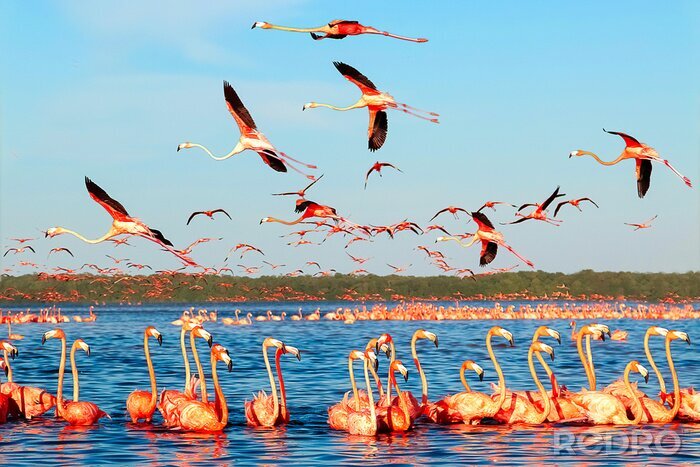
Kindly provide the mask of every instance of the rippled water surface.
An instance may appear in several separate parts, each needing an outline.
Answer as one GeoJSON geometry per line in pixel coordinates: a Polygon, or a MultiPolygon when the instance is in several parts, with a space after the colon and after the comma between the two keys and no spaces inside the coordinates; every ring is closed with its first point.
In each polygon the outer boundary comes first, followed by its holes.
{"type": "MultiPolygon", "coordinates": [[[[25,465],[50,462],[65,465],[115,463],[125,465],[313,464],[411,464],[444,463],[517,465],[547,462],[660,464],[673,461],[697,465],[700,461],[700,425],[686,424],[634,428],[550,425],[534,427],[483,426],[437,426],[419,421],[414,431],[403,435],[382,435],[375,439],[354,437],[328,429],[326,408],[340,400],[349,387],[346,361],[350,349],[363,347],[370,338],[389,331],[397,343],[398,356],[409,367],[410,377],[401,387],[420,395],[420,380],[411,362],[409,339],[419,326],[439,334],[439,350],[427,341],[419,341],[419,354],[429,382],[431,401],[461,390],[458,373],[462,360],[472,358],[485,369],[484,383],[473,382],[472,389],[490,392],[489,384],[497,379],[484,345],[484,336],[494,321],[430,322],[361,322],[349,326],[338,322],[264,322],[245,327],[225,326],[216,321],[204,324],[216,341],[229,348],[234,364],[233,373],[219,372],[230,412],[229,425],[222,435],[195,435],[168,431],[160,427],[161,418],[157,410],[153,426],[130,424],[124,403],[132,389],[150,389],[142,345],[144,326],[153,324],[163,333],[163,347],[151,344],[159,388],[182,389],[184,376],[178,328],[169,323],[182,313],[184,306],[152,305],[139,307],[99,307],[97,322],[62,324],[70,342],[80,336],[91,345],[92,356],[79,355],[81,399],[95,402],[113,417],[92,428],[70,428],[50,415],[28,422],[12,422],[0,426],[0,465],[25,465]],[[253,429],[245,426],[243,403],[258,389],[269,389],[260,347],[263,338],[271,335],[303,350],[302,362],[287,357],[283,363],[292,423],[283,429],[253,429]],[[586,449],[582,442],[597,443],[586,449]]],[[[553,367],[561,382],[576,391],[586,382],[566,320],[554,321],[498,321],[515,335],[515,347],[510,349],[494,338],[496,352],[505,372],[508,388],[536,389],[527,369],[527,343],[536,327],[546,323],[562,332],[563,342],[557,349],[553,367]]],[[[643,333],[651,323],[688,332],[694,340],[700,339],[700,325],[697,320],[655,321],[620,320],[607,322],[610,328],[630,331],[629,342],[593,342],[599,385],[618,379],[628,361],[635,358],[646,364],[642,344],[643,333]]],[[[51,324],[13,325],[13,332],[27,336],[17,343],[21,355],[12,363],[17,383],[41,386],[55,394],[60,344],[52,339],[42,346],[41,336],[51,324]]],[[[682,387],[700,384],[699,350],[696,345],[674,344],[674,356],[682,387]]],[[[271,307],[278,313],[285,310],[289,315],[302,305],[305,314],[320,306],[323,311],[335,309],[338,304],[257,304],[241,305],[241,311],[259,314],[271,307]]],[[[663,338],[652,339],[652,352],[659,355],[662,371],[668,374],[663,354],[663,338]]],[[[658,385],[653,373],[648,385],[641,381],[640,388],[649,394],[658,394],[658,385]]],[[[87,315],[87,307],[63,308],[67,314],[87,315]]],[[[232,305],[218,306],[219,318],[233,314],[232,305]]],[[[382,356],[380,372],[388,368],[382,356]]],[[[199,354],[207,356],[204,344],[199,354]]],[[[65,392],[70,393],[70,377],[65,392]]]]}

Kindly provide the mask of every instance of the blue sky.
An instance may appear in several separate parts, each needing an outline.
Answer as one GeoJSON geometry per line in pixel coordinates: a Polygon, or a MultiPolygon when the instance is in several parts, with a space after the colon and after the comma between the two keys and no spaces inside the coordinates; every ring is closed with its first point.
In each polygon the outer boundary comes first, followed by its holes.
{"type": "MultiPolygon", "coordinates": [[[[293,199],[268,196],[274,192],[302,188],[306,181],[295,173],[275,174],[251,151],[217,163],[195,149],[175,153],[178,142],[199,141],[220,155],[230,151],[240,135],[222,99],[222,80],[231,81],[261,129],[276,147],[299,159],[317,164],[325,177],[307,197],[335,207],[339,213],[361,224],[391,224],[407,218],[423,225],[438,210],[451,204],[476,210],[487,198],[519,203],[542,201],[559,185],[570,197],[591,196],[601,208],[565,209],[561,228],[533,221],[500,228],[511,245],[543,270],[571,272],[586,268],[598,270],[677,271],[697,270],[700,263],[700,147],[698,109],[700,7],[697,2],[441,2],[296,1],[252,2],[35,2],[7,1],[0,6],[2,44],[0,234],[3,246],[9,246],[8,237],[37,235],[39,229],[60,225],[94,238],[107,231],[111,218],[87,196],[82,180],[86,174],[143,221],[161,230],[180,248],[199,237],[225,237],[221,243],[202,245],[192,256],[203,265],[220,266],[228,248],[242,241],[262,247],[268,261],[295,269],[310,259],[343,273],[353,269],[338,235],[321,246],[288,247],[280,236],[293,230],[282,225],[258,225],[263,216],[293,219],[293,199]],[[441,113],[439,126],[396,112],[389,114],[389,137],[381,150],[373,154],[366,150],[367,111],[337,112],[326,109],[300,110],[310,100],[349,106],[360,93],[334,69],[334,59],[353,65],[400,102],[441,113]],[[589,158],[567,159],[571,149],[588,149],[611,161],[624,148],[620,138],[603,133],[601,127],[627,132],[657,149],[697,185],[691,190],[663,166],[654,165],[651,189],[644,200],[637,199],[633,162],[603,168],[589,158]],[[335,18],[351,19],[399,34],[428,37],[428,44],[414,44],[371,35],[313,42],[308,35],[249,29],[254,20],[301,27],[321,25],[335,18]],[[371,179],[363,191],[364,174],[376,160],[392,162],[405,171],[371,179]],[[225,207],[234,220],[199,218],[184,226],[190,211],[225,207]],[[622,223],[642,221],[659,214],[653,229],[635,232],[622,223]]],[[[70,236],[32,242],[38,254],[2,258],[3,269],[22,259],[69,267],[91,261],[107,265],[106,253],[165,268],[178,267],[178,261],[143,240],[134,240],[135,248],[85,245],[70,236]],[[68,246],[78,258],[45,258],[50,247],[68,246]]],[[[387,264],[412,265],[409,274],[438,273],[414,248],[419,245],[435,246],[433,233],[418,238],[405,232],[393,241],[383,238],[349,247],[351,254],[374,258],[365,265],[372,273],[389,274],[387,264]]],[[[440,244],[451,266],[477,268],[479,250],[440,244]]],[[[473,231],[473,225],[438,217],[453,232],[473,231]]],[[[516,261],[503,250],[492,266],[507,267],[516,261]]],[[[489,216],[498,223],[512,219],[512,211],[504,208],[489,216]]],[[[258,266],[261,260],[247,255],[242,264],[258,266]]]]}

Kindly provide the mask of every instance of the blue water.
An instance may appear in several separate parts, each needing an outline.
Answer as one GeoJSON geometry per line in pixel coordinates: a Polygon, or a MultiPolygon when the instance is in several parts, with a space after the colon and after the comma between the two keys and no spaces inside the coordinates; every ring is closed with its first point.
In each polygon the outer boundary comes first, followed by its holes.
{"type": "MultiPolygon", "coordinates": [[[[354,437],[328,429],[325,409],[338,401],[349,387],[346,361],[350,349],[363,347],[370,338],[389,331],[397,343],[398,356],[410,370],[409,382],[400,385],[420,397],[420,381],[410,358],[409,339],[419,326],[439,334],[439,350],[427,341],[419,341],[419,354],[429,382],[431,401],[461,390],[458,373],[462,360],[472,358],[486,370],[483,384],[472,379],[472,389],[490,393],[489,383],[497,381],[484,345],[485,333],[496,323],[513,332],[516,344],[513,349],[494,339],[496,353],[505,372],[508,388],[535,389],[527,368],[527,343],[536,327],[545,323],[562,332],[562,345],[551,342],[557,352],[553,367],[560,381],[574,391],[587,384],[566,321],[362,322],[348,325],[338,322],[256,322],[248,327],[225,326],[216,321],[204,324],[216,341],[229,348],[234,364],[233,373],[219,372],[230,411],[229,426],[222,435],[194,435],[163,430],[157,410],[153,426],[130,424],[124,403],[132,389],[150,389],[142,345],[144,326],[155,325],[163,335],[163,347],[151,344],[159,388],[182,389],[184,374],[179,346],[179,329],[169,323],[180,315],[185,305],[136,306],[97,307],[97,322],[61,324],[70,341],[81,337],[91,346],[92,356],[78,355],[81,383],[81,399],[95,402],[113,417],[92,428],[72,428],[50,415],[28,422],[12,422],[0,426],[0,465],[62,464],[77,465],[114,463],[124,465],[317,464],[414,464],[441,463],[523,465],[546,462],[567,463],[640,464],[678,462],[700,464],[700,424],[677,424],[633,428],[549,425],[534,427],[487,426],[439,426],[419,421],[412,432],[401,435],[382,435],[376,438],[354,437]],[[260,348],[262,340],[269,335],[302,349],[302,361],[285,357],[283,365],[292,423],[282,429],[253,429],[244,425],[243,402],[260,389],[269,390],[260,348]],[[596,443],[586,449],[581,443],[596,443]]],[[[610,328],[630,331],[629,342],[593,342],[599,385],[618,379],[628,361],[636,358],[646,366],[641,340],[649,324],[687,331],[696,342],[700,335],[699,320],[657,321],[620,320],[607,322],[610,328]]],[[[12,363],[17,383],[44,387],[55,394],[60,344],[53,339],[41,346],[41,335],[53,326],[48,324],[13,325],[13,332],[27,336],[16,343],[21,353],[12,363]]],[[[673,352],[682,387],[700,384],[697,345],[674,343],[673,352]]],[[[323,312],[335,309],[338,303],[240,304],[242,312],[264,313],[268,308],[291,315],[301,306],[305,315],[320,306],[323,312]]],[[[652,338],[652,350],[667,375],[662,338],[652,338]]],[[[640,388],[652,396],[659,391],[653,372],[649,384],[640,381],[640,388]]],[[[220,318],[233,315],[233,305],[208,306],[209,311],[218,308],[220,318]]],[[[88,315],[86,306],[63,307],[66,315],[88,315]]],[[[206,345],[200,341],[200,355],[207,357],[206,345]]],[[[382,356],[380,373],[388,368],[382,356]]],[[[71,393],[69,376],[64,393],[71,393]]]]}

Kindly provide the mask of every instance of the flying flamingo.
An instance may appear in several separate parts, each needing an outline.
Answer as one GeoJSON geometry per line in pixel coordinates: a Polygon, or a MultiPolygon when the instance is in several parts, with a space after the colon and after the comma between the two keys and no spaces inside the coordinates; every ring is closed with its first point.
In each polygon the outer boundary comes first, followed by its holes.
{"type": "Polygon", "coordinates": [[[278,30],[304,33],[308,32],[314,40],[331,39],[342,39],[348,36],[353,36],[363,34],[375,34],[418,43],[427,42],[428,40],[424,38],[412,38],[403,36],[395,35],[385,31],[378,30],[374,27],[361,25],[358,21],[344,20],[337,19],[332,21],[325,25],[313,28],[294,28],[274,25],[266,22],[255,22],[251,29],[257,28],[266,29],[274,29],[278,30]],[[325,35],[319,35],[315,33],[322,33],[325,35]]]}
{"type": "Polygon", "coordinates": [[[15,358],[18,354],[17,348],[5,341],[0,341],[0,348],[2,348],[4,369],[6,375],[8,379],[7,383],[0,385],[0,394],[9,397],[10,410],[12,414],[29,419],[43,414],[56,405],[56,398],[44,389],[40,388],[20,385],[14,382],[13,377],[13,372],[8,357],[15,358]]]}
{"type": "Polygon", "coordinates": [[[265,217],[261,219],[260,224],[271,222],[276,222],[288,225],[294,225],[312,217],[327,218],[337,220],[342,220],[334,208],[316,203],[308,200],[301,200],[303,201],[296,204],[295,212],[302,213],[300,217],[293,221],[286,221],[271,217],[265,217]]]}
{"type": "Polygon", "coordinates": [[[587,197],[582,198],[574,199],[558,203],[554,213],[553,217],[556,217],[560,209],[564,206],[569,204],[575,207],[580,211],[582,211],[579,204],[584,201],[588,201],[593,204],[596,208],[600,208],[594,201],[587,197]]]}
{"type": "Polygon", "coordinates": [[[649,189],[652,170],[652,161],[662,163],[674,172],[688,187],[692,187],[691,180],[681,174],[670,164],[668,160],[661,158],[655,149],[624,133],[604,130],[607,133],[617,135],[623,138],[626,145],[620,156],[615,160],[608,162],[602,160],[595,154],[591,152],[582,150],[577,150],[573,151],[569,154],[569,158],[576,156],[590,155],[598,162],[603,165],[608,166],[614,165],[623,160],[630,159],[634,159],[636,166],[636,172],[638,195],[642,199],[649,189]]]}
{"type": "Polygon", "coordinates": [[[262,389],[251,401],[245,401],[245,413],[247,424],[251,426],[264,426],[268,427],[275,426],[281,423],[279,401],[276,386],[267,353],[267,349],[272,346],[283,350],[285,346],[283,342],[273,338],[268,337],[263,341],[262,350],[266,368],[268,373],[271,389],[271,394],[267,395],[262,389]]]}
{"type": "Polygon", "coordinates": [[[547,207],[557,198],[562,197],[567,195],[559,193],[559,187],[557,187],[555,191],[541,204],[531,203],[524,204],[519,207],[515,215],[521,217],[521,218],[511,222],[503,224],[503,225],[520,223],[530,219],[539,220],[558,226],[562,221],[560,220],[548,218],[546,212],[547,207]],[[526,207],[534,206],[537,209],[526,215],[521,214],[520,211],[526,207]]]}
{"type": "Polygon", "coordinates": [[[657,215],[656,215],[651,218],[647,220],[642,223],[625,223],[625,225],[627,225],[635,227],[634,231],[638,231],[637,230],[650,228],[652,227],[651,223],[659,216],[657,215]]]}
{"type": "Polygon", "coordinates": [[[159,345],[162,345],[162,336],[156,328],[152,326],[148,326],[144,332],[144,349],[151,385],[151,392],[135,390],[128,397],[126,401],[127,409],[133,423],[137,423],[140,419],[144,419],[146,423],[150,423],[157,404],[157,387],[155,373],[152,362],[148,342],[150,336],[157,340],[159,345]]]}
{"type": "Polygon", "coordinates": [[[483,213],[477,212],[472,212],[471,216],[477,224],[478,230],[472,235],[472,239],[469,243],[465,244],[457,237],[437,237],[436,242],[453,240],[464,247],[468,247],[480,240],[482,247],[480,255],[480,266],[485,266],[490,263],[495,259],[499,245],[505,248],[512,253],[529,266],[534,269],[534,264],[517,253],[505,242],[502,234],[496,230],[491,222],[483,213]]]}
{"type": "Polygon", "coordinates": [[[510,203],[499,201],[486,201],[477,211],[477,212],[481,212],[484,208],[489,208],[495,211],[495,206],[501,204],[508,205],[512,207],[516,207],[517,206],[510,203]]]}
{"type": "Polygon", "coordinates": [[[400,274],[400,273],[405,271],[413,265],[411,264],[410,264],[407,266],[394,266],[390,264],[387,263],[387,267],[388,266],[393,269],[393,273],[391,274],[400,274]]]}
{"type": "Polygon", "coordinates": [[[220,212],[224,214],[231,220],[232,220],[231,216],[223,209],[219,208],[214,210],[208,211],[201,211],[193,212],[188,219],[187,224],[185,225],[189,225],[190,221],[197,215],[205,215],[211,219],[214,220],[213,215],[216,213],[220,212]]]}
{"type": "Polygon", "coordinates": [[[305,174],[295,167],[292,161],[308,168],[316,169],[316,166],[303,163],[276,149],[262,133],[257,130],[257,126],[236,92],[228,82],[223,81],[224,96],[230,113],[238,125],[241,136],[235,147],[226,155],[219,157],[213,155],[205,146],[189,142],[185,142],[178,145],[177,150],[186,149],[197,147],[203,150],[212,158],[216,160],[225,160],[248,149],[255,151],[269,167],[278,172],[287,172],[287,163],[294,170],[314,181],[314,176],[305,174]]]}
{"type": "Polygon", "coordinates": [[[299,197],[300,198],[305,198],[306,192],[308,190],[324,176],[324,174],[323,174],[317,178],[309,184],[303,189],[298,191],[292,192],[274,193],[273,196],[282,196],[295,195],[299,197]]]}
{"type": "Polygon", "coordinates": [[[321,107],[326,107],[334,110],[343,111],[366,107],[369,111],[368,144],[370,151],[375,151],[382,147],[387,136],[388,124],[386,109],[394,109],[434,123],[439,123],[437,118],[440,114],[420,110],[401,103],[397,103],[392,96],[387,93],[377,90],[376,86],[365,76],[353,67],[341,62],[332,62],[341,74],[360,89],[362,95],[356,103],[346,107],[338,107],[327,104],[312,102],[304,104],[303,109],[321,107]],[[425,113],[430,116],[421,115],[415,112],[425,113]]]}
{"type": "Polygon", "coordinates": [[[374,170],[378,173],[381,178],[382,176],[381,171],[383,167],[389,167],[394,169],[402,173],[404,172],[399,168],[389,163],[385,162],[381,162],[377,161],[369,169],[366,174],[364,187],[366,190],[367,183],[370,175],[374,170]]]}
{"type": "Polygon", "coordinates": [[[178,428],[184,431],[202,433],[215,433],[223,431],[228,422],[228,407],[223,392],[219,383],[216,366],[218,361],[222,361],[227,367],[230,373],[232,370],[232,362],[228,350],[219,344],[214,344],[211,348],[211,370],[215,393],[215,402],[214,406],[202,401],[190,400],[183,400],[178,403],[176,410],[178,413],[178,428]]]}
{"type": "Polygon", "coordinates": [[[89,346],[80,340],[76,340],[71,349],[71,362],[74,379],[74,401],[63,401],[63,384],[66,360],[66,337],[64,331],[59,328],[46,332],[42,337],[42,345],[49,339],[56,338],[61,340],[61,356],[59,368],[58,385],[56,399],[56,414],[71,425],[76,426],[83,426],[92,425],[98,422],[101,417],[112,418],[92,402],[78,401],[79,391],[79,382],[77,378],[77,368],[75,365],[75,351],[78,347],[83,350],[89,355],[89,346]]]}
{"type": "Polygon", "coordinates": [[[48,229],[45,233],[45,237],[53,237],[62,234],[67,233],[75,236],[86,243],[94,244],[99,243],[120,235],[136,235],[158,244],[162,247],[176,256],[186,264],[194,267],[196,264],[191,258],[180,254],[172,248],[172,243],[167,239],[163,235],[160,231],[149,227],[138,219],[130,216],[124,207],[117,201],[111,198],[103,189],[86,177],[85,178],[85,184],[90,197],[107,211],[114,220],[108,232],[101,237],[96,239],[88,239],[76,232],[60,227],[53,227],[48,229]]]}
{"type": "Polygon", "coordinates": [[[460,207],[450,206],[447,207],[438,211],[428,222],[431,222],[437,217],[441,214],[447,212],[451,213],[454,217],[455,219],[459,219],[458,215],[456,214],[459,212],[463,212],[469,214],[466,210],[460,207]]]}
{"type": "Polygon", "coordinates": [[[47,256],[47,257],[53,253],[57,253],[63,251],[67,252],[69,254],[73,257],[74,257],[73,253],[67,248],[61,247],[57,247],[59,248],[52,248],[49,252],[47,256]]]}
{"type": "Polygon", "coordinates": [[[34,253],[36,253],[34,249],[30,246],[29,245],[24,247],[18,248],[10,248],[5,252],[3,256],[7,256],[8,253],[11,252],[16,255],[24,252],[27,250],[29,250],[34,253]]]}

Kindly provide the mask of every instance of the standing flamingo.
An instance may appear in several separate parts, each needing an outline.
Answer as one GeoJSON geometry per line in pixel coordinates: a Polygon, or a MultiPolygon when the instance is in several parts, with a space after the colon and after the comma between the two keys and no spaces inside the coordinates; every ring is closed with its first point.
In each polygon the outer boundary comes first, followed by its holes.
{"type": "Polygon", "coordinates": [[[12,333],[10,320],[7,322],[8,326],[8,339],[12,341],[21,340],[23,340],[25,336],[20,334],[12,333]]]}
{"type": "Polygon", "coordinates": [[[398,395],[385,410],[382,415],[382,424],[385,424],[390,432],[404,432],[411,429],[415,418],[411,414],[411,410],[408,397],[400,390],[394,373],[398,370],[407,382],[408,378],[408,371],[399,359],[391,362],[387,390],[388,398],[391,399],[391,388],[394,387],[398,395]]]}
{"type": "Polygon", "coordinates": [[[100,418],[104,417],[111,418],[108,414],[103,411],[94,403],[77,400],[79,395],[79,382],[77,378],[77,368],[75,365],[75,350],[79,347],[89,355],[89,346],[80,340],[76,340],[73,345],[71,351],[71,359],[72,369],[74,376],[74,401],[63,401],[63,384],[66,360],[66,336],[62,329],[58,328],[46,332],[42,337],[42,345],[49,339],[56,338],[61,340],[61,355],[59,369],[58,384],[56,400],[56,414],[73,426],[83,426],[92,425],[98,422],[100,418]]]}
{"type": "Polygon", "coordinates": [[[41,415],[56,405],[56,398],[44,389],[40,388],[20,385],[14,382],[12,368],[8,357],[15,358],[18,354],[17,348],[5,341],[0,341],[0,346],[3,351],[3,362],[4,370],[9,381],[4,384],[0,384],[0,394],[9,397],[9,403],[10,415],[14,417],[22,417],[28,420],[41,415]]]}
{"type": "Polygon", "coordinates": [[[436,242],[453,240],[465,247],[469,247],[479,240],[482,247],[480,255],[480,266],[485,266],[493,261],[496,257],[499,245],[505,248],[512,253],[529,266],[534,269],[534,264],[530,261],[521,256],[507,244],[505,242],[502,234],[496,230],[490,220],[482,212],[472,212],[471,215],[478,227],[477,231],[472,235],[472,239],[469,243],[465,244],[457,237],[437,237],[436,242]]]}
{"type": "Polygon", "coordinates": [[[85,184],[90,197],[107,211],[114,220],[108,232],[101,237],[93,240],[87,238],[76,232],[60,227],[53,227],[48,229],[45,233],[45,237],[53,237],[62,234],[67,233],[75,236],[84,242],[92,244],[100,243],[120,235],[134,235],[142,237],[159,245],[176,256],[187,265],[194,266],[197,264],[190,258],[181,254],[172,248],[172,243],[158,230],[149,227],[140,220],[129,215],[125,208],[117,201],[111,198],[103,189],[86,177],[85,178],[85,184]]]}
{"type": "MultiPolygon", "coordinates": [[[[328,423],[332,429],[346,431],[348,430],[348,416],[351,411],[359,411],[361,408],[361,400],[359,392],[357,388],[354,375],[353,362],[356,360],[364,360],[365,354],[358,350],[353,350],[349,353],[348,360],[348,368],[352,391],[353,395],[352,399],[348,399],[348,393],[346,393],[341,401],[328,409],[328,423]]],[[[365,352],[369,352],[372,348],[368,347],[365,352]]],[[[366,400],[369,400],[367,395],[366,400]]]]}
{"type": "Polygon", "coordinates": [[[417,402],[410,392],[408,394],[413,400],[411,406],[411,415],[414,420],[424,413],[429,403],[428,398],[428,385],[426,377],[419,360],[416,348],[417,341],[420,339],[429,339],[438,349],[438,338],[436,334],[419,328],[413,335],[411,341],[411,351],[413,359],[421,380],[422,396],[420,404],[417,402]]]}
{"type": "Polygon", "coordinates": [[[131,418],[132,423],[137,423],[140,419],[144,419],[146,423],[150,423],[157,404],[157,387],[155,373],[149,350],[148,341],[149,337],[155,338],[158,342],[159,346],[162,345],[162,336],[156,328],[152,326],[148,326],[144,332],[144,349],[151,385],[151,392],[135,390],[128,397],[126,401],[126,406],[131,418]]]}
{"type": "Polygon", "coordinates": [[[257,127],[249,112],[234,89],[228,82],[223,82],[224,95],[229,112],[238,125],[241,135],[236,145],[228,154],[218,157],[213,155],[209,149],[202,145],[189,142],[178,144],[177,151],[194,147],[202,149],[212,158],[219,161],[227,159],[248,149],[256,152],[269,167],[278,172],[287,172],[287,163],[294,170],[314,181],[314,176],[305,174],[295,167],[291,161],[298,163],[308,168],[315,169],[316,166],[303,163],[277,150],[257,127]]]}
{"type": "MultiPolygon", "coordinates": [[[[461,423],[464,421],[460,412],[455,408],[460,397],[475,398],[471,401],[460,401],[470,407],[476,407],[480,405],[494,404],[492,400],[487,394],[472,392],[465,375],[466,370],[474,371],[479,377],[480,381],[483,381],[484,370],[472,360],[465,360],[460,367],[460,379],[466,391],[454,395],[448,396],[437,402],[433,403],[429,403],[425,410],[426,416],[435,423],[442,424],[448,424],[461,423]]],[[[465,421],[470,422],[470,420],[465,421]]]]}
{"type": "Polygon", "coordinates": [[[277,376],[280,388],[280,415],[281,423],[284,424],[289,423],[290,419],[290,415],[287,406],[286,391],[281,368],[281,355],[288,353],[294,355],[301,362],[301,352],[295,347],[285,345],[285,346],[276,350],[275,355],[275,363],[277,376]]]}
{"type": "Polygon", "coordinates": [[[272,29],[294,32],[309,33],[314,40],[331,39],[342,39],[348,36],[367,34],[381,35],[407,41],[419,43],[427,42],[429,39],[421,38],[413,38],[392,34],[388,32],[379,30],[370,26],[365,26],[356,21],[336,19],[325,25],[319,27],[309,28],[294,28],[275,25],[265,22],[255,22],[251,28],[272,29]],[[315,33],[322,33],[325,35],[319,35],[315,33]]]}
{"type": "Polygon", "coordinates": [[[386,139],[388,128],[386,109],[394,109],[434,123],[440,123],[436,117],[440,114],[420,110],[401,103],[397,103],[390,94],[377,90],[376,86],[367,77],[351,66],[341,62],[332,62],[337,70],[347,79],[358,87],[363,94],[356,103],[346,107],[338,107],[328,104],[312,102],[304,104],[303,109],[321,107],[325,107],[339,111],[345,111],[360,108],[367,107],[369,111],[368,144],[370,151],[375,151],[382,147],[386,139]],[[429,116],[421,115],[417,112],[425,113],[429,116]]]}
{"type": "Polygon", "coordinates": [[[688,187],[692,187],[691,180],[681,174],[670,164],[668,160],[661,158],[655,149],[624,133],[604,130],[607,133],[617,135],[623,138],[626,145],[620,156],[615,160],[608,162],[602,160],[595,154],[591,152],[582,150],[577,150],[573,151],[569,154],[569,158],[576,156],[590,155],[598,162],[603,165],[608,166],[614,165],[623,160],[630,159],[634,159],[636,166],[636,173],[638,193],[639,198],[643,198],[649,189],[652,170],[652,161],[663,163],[677,175],[688,187]]]}
{"type": "Polygon", "coordinates": [[[347,418],[348,432],[353,435],[374,436],[379,432],[380,428],[379,420],[377,414],[370,381],[368,368],[370,364],[374,365],[376,361],[376,355],[373,349],[365,351],[362,355],[366,387],[368,399],[368,403],[366,407],[362,407],[358,410],[354,410],[349,413],[347,418]]]}
{"type": "Polygon", "coordinates": [[[209,404],[202,401],[190,400],[183,400],[178,403],[176,410],[178,413],[178,428],[184,431],[202,433],[215,433],[223,431],[228,422],[228,407],[222,390],[219,382],[216,367],[218,361],[222,361],[227,367],[230,373],[232,370],[232,362],[228,350],[219,344],[214,344],[211,348],[211,362],[212,380],[214,385],[215,395],[215,404],[216,408],[209,404]]]}
{"type": "Polygon", "coordinates": [[[279,401],[276,386],[266,350],[273,345],[279,349],[284,348],[284,343],[274,338],[268,337],[263,341],[262,350],[271,388],[271,394],[267,395],[262,389],[251,401],[246,401],[244,405],[247,424],[251,426],[264,426],[268,427],[275,426],[281,423],[280,414],[279,401]]]}

